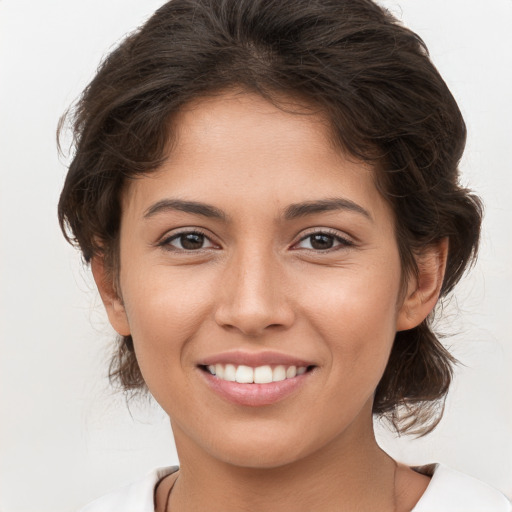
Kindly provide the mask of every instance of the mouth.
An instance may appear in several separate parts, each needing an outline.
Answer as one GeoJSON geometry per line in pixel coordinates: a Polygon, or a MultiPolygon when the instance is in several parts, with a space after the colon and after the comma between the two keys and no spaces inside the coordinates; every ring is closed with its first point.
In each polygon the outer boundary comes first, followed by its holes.
{"type": "Polygon", "coordinates": [[[265,365],[253,367],[245,365],[239,365],[232,363],[223,364],[218,363],[209,365],[200,365],[201,369],[215,378],[222,381],[233,382],[241,384],[267,384],[285,381],[295,378],[313,370],[315,365],[304,366],[290,365],[265,365]]]}
{"type": "Polygon", "coordinates": [[[251,407],[268,406],[284,400],[297,394],[312,379],[317,372],[318,366],[309,362],[284,354],[272,352],[249,353],[241,351],[234,351],[213,356],[200,362],[197,367],[203,377],[203,381],[209,389],[222,399],[237,406],[247,406],[251,407]]]}

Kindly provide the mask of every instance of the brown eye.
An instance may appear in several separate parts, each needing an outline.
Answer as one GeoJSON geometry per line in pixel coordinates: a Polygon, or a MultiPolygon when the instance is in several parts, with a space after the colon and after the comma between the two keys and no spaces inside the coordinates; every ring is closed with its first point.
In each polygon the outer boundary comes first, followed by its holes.
{"type": "Polygon", "coordinates": [[[322,250],[329,249],[333,247],[334,243],[334,238],[330,235],[320,234],[310,235],[310,244],[313,249],[322,250]]]}
{"type": "Polygon", "coordinates": [[[214,245],[207,236],[199,232],[182,232],[164,240],[161,245],[172,248],[173,249],[185,251],[194,251],[214,247],[214,245]]]}
{"type": "Polygon", "coordinates": [[[204,241],[205,237],[203,235],[195,233],[188,233],[190,234],[180,235],[179,239],[183,248],[189,250],[193,250],[202,248],[204,241]]]}
{"type": "Polygon", "coordinates": [[[297,245],[298,248],[318,251],[326,251],[332,249],[340,249],[354,245],[352,242],[336,234],[332,234],[324,232],[316,232],[304,237],[297,245]]]}

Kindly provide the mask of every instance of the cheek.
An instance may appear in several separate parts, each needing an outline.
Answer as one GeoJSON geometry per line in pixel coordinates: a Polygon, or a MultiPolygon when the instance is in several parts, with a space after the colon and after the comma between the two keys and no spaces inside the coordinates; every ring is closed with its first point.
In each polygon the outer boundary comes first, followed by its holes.
{"type": "Polygon", "coordinates": [[[147,383],[168,370],[179,365],[190,340],[192,340],[202,322],[208,317],[210,310],[211,285],[199,276],[183,275],[188,272],[177,273],[168,268],[157,268],[156,272],[151,270],[134,279],[128,270],[126,274],[131,277],[121,281],[125,307],[139,365],[147,383]]]}
{"type": "Polygon", "coordinates": [[[386,264],[375,264],[364,267],[355,264],[340,268],[309,270],[307,280],[303,280],[303,286],[297,290],[298,296],[302,298],[302,305],[305,314],[309,313],[312,317],[317,318],[319,328],[323,325],[333,331],[344,331],[360,332],[363,339],[365,332],[369,333],[380,328],[385,330],[394,329],[398,310],[397,305],[400,287],[400,268],[398,258],[392,259],[386,264]]]}
{"type": "Polygon", "coordinates": [[[309,319],[315,331],[319,332],[324,340],[328,340],[327,346],[333,366],[337,366],[346,378],[355,382],[372,374],[377,383],[387,363],[396,330],[397,307],[400,279],[400,268],[398,258],[390,260],[389,265],[375,265],[362,269],[361,267],[345,268],[322,278],[319,274],[310,276],[307,294],[300,292],[309,299],[303,303],[304,313],[309,319]]]}

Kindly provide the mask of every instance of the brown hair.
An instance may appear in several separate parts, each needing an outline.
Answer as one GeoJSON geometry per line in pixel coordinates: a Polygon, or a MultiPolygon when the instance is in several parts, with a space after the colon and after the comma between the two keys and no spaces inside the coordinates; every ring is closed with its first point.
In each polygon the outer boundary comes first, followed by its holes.
{"type": "MultiPolygon", "coordinates": [[[[320,108],[329,120],[341,149],[376,166],[377,185],[395,212],[397,240],[405,275],[416,271],[414,255],[428,245],[449,237],[449,252],[442,296],[450,292],[477,252],[482,210],[480,200],[459,184],[458,164],[465,145],[466,129],[461,113],[447,86],[431,62],[424,42],[414,33],[400,24],[392,15],[369,0],[172,0],[161,7],[140,29],[126,38],[105,60],[70,114],[73,122],[75,152],[59,202],[59,220],[66,237],[81,248],[85,262],[101,254],[115,279],[121,209],[119,200],[124,181],[155,169],[164,159],[173,115],[195,97],[238,86],[272,99],[278,95],[301,97],[320,108]]],[[[454,360],[432,331],[432,315],[416,328],[396,334],[390,360],[376,391],[373,412],[389,419],[399,432],[424,434],[437,426],[451,379],[454,360]]],[[[120,382],[125,390],[139,390],[145,387],[135,356],[131,336],[121,337],[110,367],[110,380],[120,382]]]]}

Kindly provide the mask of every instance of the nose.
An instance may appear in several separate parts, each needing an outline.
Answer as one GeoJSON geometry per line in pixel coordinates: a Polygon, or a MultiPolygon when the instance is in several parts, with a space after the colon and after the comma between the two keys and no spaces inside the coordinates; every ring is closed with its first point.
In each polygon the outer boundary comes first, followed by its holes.
{"type": "Polygon", "coordinates": [[[223,277],[222,288],[219,292],[215,317],[217,324],[226,329],[237,330],[246,336],[253,337],[262,336],[271,329],[286,329],[293,324],[295,317],[284,273],[279,262],[271,254],[267,254],[257,251],[245,251],[233,257],[231,262],[227,265],[223,277]]]}

